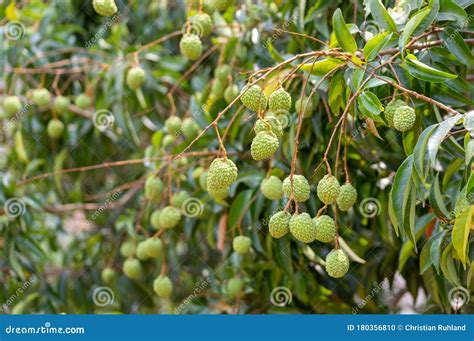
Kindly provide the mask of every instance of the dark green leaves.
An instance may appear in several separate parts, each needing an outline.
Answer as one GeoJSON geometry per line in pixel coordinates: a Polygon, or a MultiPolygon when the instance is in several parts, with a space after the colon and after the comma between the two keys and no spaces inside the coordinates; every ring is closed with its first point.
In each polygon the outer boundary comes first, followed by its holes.
{"type": "Polygon", "coordinates": [[[435,83],[444,82],[448,80],[456,78],[458,76],[453,74],[438,70],[428,65],[421,62],[412,54],[408,54],[405,60],[405,67],[410,74],[414,77],[428,82],[435,83]]]}
{"type": "Polygon", "coordinates": [[[387,32],[383,32],[378,34],[368,41],[365,46],[363,51],[366,61],[371,61],[375,59],[378,55],[379,53],[386,45],[390,40],[392,36],[393,35],[387,32]]]}
{"type": "Polygon", "coordinates": [[[338,43],[341,47],[344,50],[351,53],[355,53],[357,49],[357,45],[355,39],[351,34],[343,17],[340,9],[338,8],[334,13],[332,20],[333,27],[338,43]]]}
{"type": "Polygon", "coordinates": [[[363,91],[357,99],[358,108],[364,116],[370,118],[375,121],[380,123],[384,122],[380,114],[384,109],[383,105],[375,94],[371,92],[367,92],[363,91]]]}
{"type": "Polygon", "coordinates": [[[469,67],[474,67],[474,57],[471,51],[458,31],[451,28],[445,28],[442,33],[442,37],[446,47],[460,62],[469,67]]]}
{"type": "Polygon", "coordinates": [[[427,144],[428,152],[429,157],[432,164],[434,164],[436,160],[436,156],[440,146],[442,142],[446,136],[459,119],[460,119],[461,115],[457,115],[447,119],[439,124],[438,128],[436,130],[429,139],[427,144]]]}
{"type": "Polygon", "coordinates": [[[370,7],[371,13],[374,18],[381,27],[390,32],[394,32],[397,31],[397,27],[393,19],[388,12],[383,4],[381,0],[374,0],[370,1],[370,7]]]}

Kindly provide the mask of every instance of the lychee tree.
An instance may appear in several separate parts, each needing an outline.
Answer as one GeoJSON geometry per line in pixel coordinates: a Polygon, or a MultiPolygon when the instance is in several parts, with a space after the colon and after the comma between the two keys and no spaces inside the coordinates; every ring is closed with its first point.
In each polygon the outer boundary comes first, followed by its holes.
{"type": "Polygon", "coordinates": [[[404,294],[424,298],[417,312],[473,312],[468,298],[474,283],[473,235],[474,191],[473,32],[473,2],[457,0],[343,1],[292,2],[280,1],[194,0],[179,2],[93,0],[83,2],[25,3],[0,6],[1,77],[0,82],[2,205],[0,232],[3,313],[51,312],[200,313],[262,313],[285,312],[317,313],[400,312],[399,300],[404,294]],[[111,300],[106,304],[96,298],[97,290],[105,287],[111,300]],[[282,287],[287,296],[278,296],[282,287]]]}

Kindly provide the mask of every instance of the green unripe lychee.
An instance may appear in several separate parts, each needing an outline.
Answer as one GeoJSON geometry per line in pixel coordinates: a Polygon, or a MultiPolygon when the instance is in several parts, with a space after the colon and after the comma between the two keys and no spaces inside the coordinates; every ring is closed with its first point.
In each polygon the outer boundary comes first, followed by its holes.
{"type": "Polygon", "coordinates": [[[75,99],[74,104],[78,107],[84,110],[88,108],[91,104],[91,98],[86,94],[79,94],[75,99]]]}
{"type": "Polygon", "coordinates": [[[151,215],[150,216],[150,223],[153,228],[157,230],[160,228],[161,228],[160,219],[160,218],[162,211],[161,209],[156,209],[158,210],[153,211],[151,215]]]}
{"type": "Polygon", "coordinates": [[[210,15],[206,13],[198,13],[192,17],[191,20],[191,31],[199,36],[207,36],[212,33],[212,28],[213,24],[212,19],[210,15]]]}
{"type": "Polygon", "coordinates": [[[228,77],[231,73],[231,68],[230,66],[226,64],[222,64],[215,69],[214,74],[215,77],[227,83],[228,77]]]}
{"type": "Polygon", "coordinates": [[[147,246],[146,241],[142,241],[138,243],[136,249],[136,257],[140,260],[145,260],[150,257],[149,256],[147,250],[147,246]]]}
{"type": "Polygon", "coordinates": [[[171,295],[173,291],[173,285],[171,281],[167,276],[161,275],[154,280],[153,285],[153,289],[154,291],[159,297],[164,298],[169,298],[171,295]]]}
{"type": "Polygon", "coordinates": [[[383,113],[389,127],[393,128],[394,124],[393,119],[396,111],[399,107],[404,106],[406,105],[404,101],[397,99],[393,99],[393,100],[389,102],[385,108],[383,113]]]}
{"type": "Polygon", "coordinates": [[[207,190],[209,195],[215,200],[219,202],[226,198],[228,196],[229,192],[228,188],[224,188],[220,189],[217,189],[207,190]]]}
{"type": "Polygon", "coordinates": [[[274,113],[277,114],[287,113],[290,109],[291,108],[292,100],[290,94],[281,87],[275,91],[270,95],[269,100],[269,110],[274,113]]]}
{"type": "Polygon", "coordinates": [[[347,184],[342,185],[340,189],[340,192],[337,198],[337,202],[338,208],[342,211],[346,211],[354,205],[357,199],[357,190],[349,183],[345,183],[347,184]]]}
{"type": "Polygon", "coordinates": [[[127,277],[137,280],[142,278],[143,276],[143,269],[141,264],[139,260],[134,258],[129,258],[124,261],[123,266],[123,271],[127,277]]]}
{"type": "Polygon", "coordinates": [[[200,178],[201,176],[205,171],[203,167],[198,167],[194,169],[191,175],[194,180],[195,178],[195,180],[200,178]]]}
{"type": "Polygon", "coordinates": [[[174,143],[176,139],[175,140],[175,136],[168,134],[163,137],[162,144],[163,148],[166,148],[174,143]]]}
{"type": "Polygon", "coordinates": [[[145,242],[146,248],[146,252],[149,258],[158,258],[162,255],[163,245],[162,241],[160,238],[156,238],[150,237],[152,238],[148,238],[145,242]]]}
{"type": "Polygon", "coordinates": [[[170,117],[166,119],[165,124],[169,134],[177,134],[181,129],[182,122],[180,118],[176,116],[170,116],[170,117]]]}
{"type": "Polygon", "coordinates": [[[281,138],[283,134],[283,128],[281,123],[279,119],[274,116],[270,115],[267,114],[263,120],[259,118],[256,122],[254,129],[255,133],[257,134],[262,131],[271,131],[278,137],[276,138],[281,138]]]}
{"type": "MultiPolygon", "coordinates": [[[[310,195],[310,186],[306,178],[302,175],[293,175],[293,197],[295,201],[299,202],[303,202],[309,199],[310,195]]],[[[291,193],[291,177],[289,176],[283,180],[283,191],[286,197],[290,199],[291,193]]]]}
{"type": "Polygon", "coordinates": [[[174,228],[179,222],[181,218],[181,210],[175,207],[171,206],[166,206],[162,211],[160,215],[159,220],[160,227],[167,229],[170,228],[174,228]]]}
{"type": "Polygon", "coordinates": [[[244,282],[241,278],[237,277],[236,277],[229,279],[226,285],[226,293],[229,298],[234,298],[240,296],[242,292],[244,286],[244,282]]]}
{"type": "Polygon", "coordinates": [[[53,104],[53,108],[57,114],[61,114],[65,113],[68,109],[70,105],[70,101],[67,97],[61,96],[57,96],[54,100],[53,104]]]}
{"type": "Polygon", "coordinates": [[[101,273],[101,278],[103,282],[108,284],[112,283],[116,276],[116,271],[109,267],[107,267],[103,269],[101,273]]]}
{"type": "Polygon", "coordinates": [[[206,186],[209,191],[215,191],[221,189],[227,189],[236,179],[238,175],[238,170],[235,164],[229,159],[219,158],[213,160],[210,166],[209,170],[207,174],[207,186],[206,186]]]}
{"type": "Polygon", "coordinates": [[[160,200],[162,196],[163,187],[163,183],[160,178],[156,177],[152,175],[147,178],[144,188],[145,190],[145,198],[150,201],[155,202],[160,200]]]}
{"type": "Polygon", "coordinates": [[[54,118],[49,121],[47,128],[47,133],[50,138],[55,139],[56,139],[62,136],[64,129],[64,123],[58,119],[54,118]]]}
{"type": "Polygon", "coordinates": [[[179,208],[181,209],[183,204],[186,200],[190,198],[190,196],[186,191],[182,190],[172,196],[171,203],[174,207],[179,208]]]}
{"type": "Polygon", "coordinates": [[[343,250],[337,249],[339,250],[333,250],[327,255],[326,260],[326,270],[329,276],[336,278],[340,278],[344,276],[348,272],[349,268],[349,258],[343,250]]]}
{"type": "Polygon", "coordinates": [[[190,60],[197,60],[202,54],[203,49],[200,37],[194,34],[184,34],[179,43],[181,53],[187,58],[190,60]]]}
{"type": "Polygon", "coordinates": [[[114,0],[93,0],[92,4],[94,9],[99,15],[104,16],[112,16],[117,13],[118,9],[116,5],[114,0]]]}
{"type": "Polygon", "coordinates": [[[249,109],[256,112],[260,112],[265,110],[267,106],[267,99],[265,94],[259,85],[254,84],[250,87],[247,86],[243,88],[241,92],[242,96],[240,98],[244,106],[249,109]]]}
{"type": "Polygon", "coordinates": [[[132,240],[125,240],[120,247],[120,253],[124,258],[128,258],[133,256],[135,252],[135,242],[132,240]]]}
{"type": "Polygon", "coordinates": [[[182,122],[181,130],[187,138],[194,138],[198,135],[200,131],[200,127],[199,126],[193,118],[189,117],[186,117],[182,122]]]}
{"type": "Polygon", "coordinates": [[[314,104],[312,100],[308,97],[303,97],[303,99],[302,100],[300,96],[295,102],[295,110],[298,114],[299,116],[304,109],[305,111],[303,117],[308,118],[306,117],[310,117],[313,113],[314,109],[314,104]],[[306,107],[306,111],[305,109],[305,105],[306,107]]]}
{"type": "Polygon", "coordinates": [[[268,199],[273,200],[278,200],[282,198],[283,196],[283,190],[282,186],[283,184],[281,180],[277,177],[272,175],[272,176],[262,180],[260,187],[260,189],[265,197],[268,199]]]}
{"type": "Polygon", "coordinates": [[[289,224],[289,228],[290,232],[294,238],[304,243],[309,243],[313,242],[316,238],[316,231],[315,222],[311,218],[311,216],[307,213],[303,213],[299,214],[294,214],[291,218],[289,224]]]}
{"type": "Polygon", "coordinates": [[[334,202],[337,198],[339,194],[340,190],[340,186],[338,180],[333,176],[327,174],[320,180],[317,186],[317,194],[320,200],[325,204],[330,204],[334,202]]]}
{"type": "Polygon", "coordinates": [[[145,79],[145,72],[142,68],[137,66],[138,67],[133,67],[128,70],[126,77],[126,82],[128,87],[132,90],[134,90],[138,88],[144,83],[145,79]]]}
{"type": "Polygon", "coordinates": [[[4,99],[3,106],[3,107],[5,111],[8,116],[14,115],[22,109],[22,104],[20,98],[16,96],[8,96],[4,99]]]}
{"type": "Polygon", "coordinates": [[[393,123],[396,130],[403,132],[411,129],[413,126],[415,122],[416,118],[416,114],[414,109],[410,107],[405,105],[400,107],[396,109],[393,119],[393,123]]]}
{"type": "Polygon", "coordinates": [[[32,96],[32,100],[34,104],[41,108],[45,108],[48,107],[51,101],[51,96],[50,92],[46,89],[42,88],[44,89],[38,89],[33,91],[32,96]]]}
{"type": "Polygon", "coordinates": [[[326,243],[331,242],[335,240],[336,232],[336,228],[334,220],[330,216],[326,215],[322,215],[319,217],[313,219],[315,223],[316,231],[316,240],[326,243]]]}
{"type": "Polygon", "coordinates": [[[257,161],[267,159],[274,155],[279,146],[279,140],[273,132],[259,132],[255,137],[252,142],[251,147],[251,154],[253,159],[257,161]]]}
{"type": "Polygon", "coordinates": [[[225,90],[224,93],[224,97],[225,101],[229,104],[230,103],[237,97],[239,93],[239,89],[237,85],[235,84],[229,84],[225,90]]]}
{"type": "Polygon", "coordinates": [[[289,224],[291,217],[290,213],[289,213],[285,211],[280,211],[276,213],[270,218],[269,225],[269,231],[272,237],[275,238],[280,238],[287,234],[289,230],[289,224]]]}
{"type": "Polygon", "coordinates": [[[235,252],[242,255],[248,252],[251,246],[251,240],[249,237],[243,236],[236,236],[233,240],[233,248],[235,252]]]}

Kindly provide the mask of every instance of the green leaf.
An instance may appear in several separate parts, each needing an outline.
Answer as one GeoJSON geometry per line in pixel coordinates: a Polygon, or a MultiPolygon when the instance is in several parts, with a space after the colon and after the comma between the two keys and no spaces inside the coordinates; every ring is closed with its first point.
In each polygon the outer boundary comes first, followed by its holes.
{"type": "Polygon", "coordinates": [[[406,45],[414,32],[422,22],[428,15],[430,11],[428,8],[424,8],[426,9],[421,10],[414,15],[408,22],[405,27],[403,32],[399,40],[399,48],[401,53],[403,53],[406,45]]]}
{"type": "Polygon", "coordinates": [[[449,213],[445,205],[444,200],[441,193],[439,182],[439,174],[436,174],[436,175],[430,189],[429,199],[431,208],[432,208],[437,215],[437,216],[442,217],[449,217],[449,213]]]}
{"type": "Polygon", "coordinates": [[[347,62],[343,60],[335,58],[329,58],[311,63],[307,63],[301,66],[301,70],[305,71],[317,76],[324,76],[330,72],[346,64],[347,62]]]}
{"type": "Polygon", "coordinates": [[[427,147],[428,149],[428,153],[431,163],[435,164],[436,160],[436,156],[440,146],[442,142],[446,136],[456,123],[463,115],[456,115],[445,120],[438,125],[436,130],[431,136],[428,141],[427,147]]]}
{"type": "Polygon", "coordinates": [[[437,21],[442,21],[446,20],[453,21],[458,24],[456,25],[461,28],[468,19],[466,11],[460,6],[452,0],[442,0],[440,6],[440,11],[437,17],[437,21]]]}
{"type": "Polygon", "coordinates": [[[427,174],[427,170],[424,166],[424,162],[428,141],[431,135],[438,125],[431,125],[424,130],[418,139],[418,140],[413,153],[414,157],[414,166],[417,173],[421,180],[425,182],[427,174]]]}
{"type": "Polygon", "coordinates": [[[371,92],[364,91],[358,96],[357,101],[358,107],[362,114],[367,117],[375,121],[380,123],[384,122],[380,114],[384,109],[383,105],[375,94],[371,92]]]}
{"type": "Polygon", "coordinates": [[[430,66],[419,61],[414,55],[408,54],[405,59],[404,68],[414,77],[428,82],[437,83],[444,82],[448,80],[456,78],[458,76],[453,74],[438,70],[430,66]]]}
{"type": "Polygon", "coordinates": [[[420,254],[420,259],[419,263],[420,269],[420,274],[423,274],[432,265],[431,252],[430,254],[432,243],[433,243],[433,239],[429,239],[424,245],[420,254]]]}
{"type": "Polygon", "coordinates": [[[468,261],[467,252],[468,241],[470,229],[473,223],[474,206],[471,206],[466,209],[461,211],[456,217],[455,223],[452,232],[452,244],[465,268],[467,259],[468,261]]]}
{"type": "Polygon", "coordinates": [[[249,189],[241,192],[239,194],[233,202],[230,208],[228,223],[229,228],[235,227],[237,223],[243,214],[245,214],[245,210],[247,207],[247,205],[250,200],[252,196],[253,190],[249,189]]]}
{"type": "Polygon", "coordinates": [[[371,61],[375,59],[378,55],[381,50],[385,47],[390,40],[392,36],[392,34],[387,32],[383,32],[376,35],[371,39],[367,42],[363,50],[364,56],[367,61],[371,61]]]}
{"type": "Polygon", "coordinates": [[[470,49],[458,31],[448,27],[449,28],[445,28],[441,34],[446,47],[460,62],[467,66],[472,68],[474,65],[474,57],[470,49]]]}
{"type": "Polygon", "coordinates": [[[446,234],[446,231],[442,230],[435,235],[431,238],[432,242],[430,252],[430,256],[432,263],[439,275],[440,269],[441,248],[443,240],[446,234]]]}
{"type": "Polygon", "coordinates": [[[397,32],[397,26],[392,18],[386,9],[381,0],[372,0],[370,3],[370,11],[372,15],[376,21],[381,27],[390,32],[397,32]]]}
{"type": "Polygon", "coordinates": [[[351,53],[355,53],[357,50],[357,46],[356,42],[354,38],[351,34],[343,17],[340,9],[338,8],[334,13],[332,18],[332,22],[334,30],[335,35],[338,43],[341,47],[344,50],[351,53]]]}

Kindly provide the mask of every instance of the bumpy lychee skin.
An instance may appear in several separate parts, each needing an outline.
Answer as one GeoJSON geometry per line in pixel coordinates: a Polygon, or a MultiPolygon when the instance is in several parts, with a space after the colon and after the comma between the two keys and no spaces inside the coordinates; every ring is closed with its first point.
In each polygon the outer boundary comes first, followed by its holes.
{"type": "Polygon", "coordinates": [[[237,85],[235,84],[229,84],[225,90],[224,93],[224,98],[227,103],[231,103],[238,95],[239,93],[239,89],[237,85]]]}
{"type": "Polygon", "coordinates": [[[350,209],[355,203],[357,199],[357,190],[349,183],[345,183],[347,184],[342,185],[340,189],[340,192],[337,198],[337,202],[338,208],[342,211],[346,211],[350,209]]]}
{"type": "Polygon", "coordinates": [[[296,100],[295,105],[295,109],[296,113],[300,114],[304,110],[305,110],[304,114],[304,118],[310,117],[313,113],[314,109],[314,105],[312,100],[308,97],[304,97],[302,100],[300,97],[296,100]],[[305,109],[305,105],[306,107],[306,111],[305,109]]]}
{"type": "Polygon", "coordinates": [[[291,97],[291,95],[287,92],[281,87],[275,91],[270,95],[269,100],[269,110],[276,114],[281,113],[286,113],[290,110],[292,102],[291,97]]]}
{"type": "Polygon", "coordinates": [[[121,244],[120,249],[120,253],[123,257],[128,258],[133,256],[135,252],[135,242],[132,240],[127,240],[121,244]]]}
{"type": "Polygon", "coordinates": [[[325,175],[319,182],[317,186],[317,194],[319,198],[323,203],[327,204],[331,204],[336,200],[338,196],[340,191],[340,187],[339,183],[335,177],[330,175],[325,175]]]}
{"type": "Polygon", "coordinates": [[[171,281],[167,276],[161,275],[154,280],[153,285],[154,292],[160,297],[163,298],[169,298],[171,295],[173,291],[173,285],[171,281]]]}
{"type": "Polygon", "coordinates": [[[267,99],[265,94],[259,85],[254,84],[249,89],[248,85],[241,90],[242,95],[240,98],[244,106],[249,109],[256,112],[260,111],[260,112],[265,110],[267,106],[267,99]]]}
{"type": "Polygon", "coordinates": [[[158,210],[153,211],[151,215],[150,216],[150,224],[151,224],[153,228],[157,230],[161,228],[160,218],[162,211],[161,209],[156,209],[158,210]]]}
{"type": "Polygon", "coordinates": [[[123,264],[123,270],[126,276],[132,279],[133,279],[137,280],[142,278],[143,276],[143,269],[141,264],[139,260],[134,258],[130,258],[126,260],[125,260],[123,264]]]}
{"type": "Polygon", "coordinates": [[[15,114],[21,110],[22,106],[20,98],[16,96],[9,96],[4,99],[3,105],[4,111],[5,109],[6,114],[10,116],[15,114]]]}
{"type": "Polygon", "coordinates": [[[263,194],[267,199],[274,200],[278,200],[282,198],[283,196],[283,190],[282,186],[283,184],[281,180],[277,177],[273,175],[263,180],[262,181],[260,187],[261,190],[263,194]]]}
{"type": "Polygon", "coordinates": [[[394,120],[393,122],[394,115],[397,109],[401,107],[406,105],[404,101],[398,99],[394,99],[388,103],[383,113],[387,122],[388,126],[392,128],[394,127],[394,120]]]}
{"type": "Polygon", "coordinates": [[[416,114],[414,109],[410,107],[405,105],[398,108],[396,110],[393,118],[393,122],[395,129],[402,132],[410,130],[413,126],[415,122],[416,118],[416,114]]]}
{"type": "Polygon", "coordinates": [[[244,286],[244,282],[241,278],[237,277],[236,277],[229,279],[226,285],[226,292],[229,298],[234,298],[241,295],[242,294],[242,290],[244,286]]]}
{"type": "Polygon", "coordinates": [[[70,105],[70,101],[67,97],[61,96],[57,96],[54,100],[53,104],[53,108],[57,114],[61,114],[65,113],[68,109],[70,105]]]}
{"type": "Polygon", "coordinates": [[[199,36],[207,36],[212,33],[212,28],[213,24],[212,19],[210,15],[206,13],[198,13],[192,17],[191,20],[192,27],[190,28],[199,36]]]}
{"type": "Polygon", "coordinates": [[[94,9],[99,15],[104,16],[112,16],[116,14],[118,10],[114,0],[93,0],[92,4],[94,9]]]}
{"type": "Polygon", "coordinates": [[[45,108],[48,107],[51,101],[51,96],[50,92],[46,89],[42,88],[44,89],[38,89],[33,91],[32,96],[32,100],[37,106],[41,108],[45,108]]]}
{"type": "Polygon", "coordinates": [[[186,191],[182,190],[172,196],[171,203],[174,207],[179,208],[181,209],[183,204],[186,200],[190,198],[190,196],[186,191]]]}
{"type": "Polygon", "coordinates": [[[174,228],[179,222],[181,218],[181,210],[175,207],[171,206],[166,206],[162,211],[159,218],[159,223],[161,227],[166,229],[170,228],[174,228]]]}
{"type": "Polygon", "coordinates": [[[108,284],[112,283],[116,276],[116,271],[109,267],[107,267],[103,269],[101,273],[101,278],[103,282],[108,284]]]}
{"type": "Polygon", "coordinates": [[[64,123],[58,119],[54,118],[48,123],[47,130],[48,136],[53,139],[57,139],[61,137],[63,133],[64,129],[64,123]]]}
{"type": "Polygon", "coordinates": [[[263,120],[259,119],[257,120],[255,125],[254,130],[256,134],[263,131],[264,132],[272,131],[277,137],[277,138],[281,138],[283,134],[283,128],[281,122],[275,116],[269,115],[267,114],[263,120]]]}
{"type": "Polygon", "coordinates": [[[201,40],[200,39],[198,35],[192,34],[184,34],[179,44],[181,53],[187,58],[190,60],[197,60],[202,54],[203,49],[201,40]]]}
{"type": "Polygon", "coordinates": [[[82,109],[86,109],[90,106],[91,102],[91,98],[86,94],[81,94],[76,97],[74,102],[76,106],[82,109]]]}
{"type": "Polygon", "coordinates": [[[236,236],[233,240],[233,247],[234,251],[241,255],[242,255],[246,254],[249,250],[251,246],[251,240],[249,237],[243,236],[236,236]]]}
{"type": "Polygon", "coordinates": [[[163,248],[163,244],[161,239],[160,238],[156,238],[150,237],[152,238],[148,238],[145,242],[146,247],[145,248],[148,257],[153,258],[157,258],[161,257],[163,248]]]}
{"type": "Polygon", "coordinates": [[[228,196],[229,192],[228,188],[225,188],[221,189],[207,190],[211,198],[218,202],[221,202],[228,196]]]}
{"type": "Polygon", "coordinates": [[[289,230],[289,224],[291,217],[290,213],[289,213],[285,211],[280,211],[276,213],[270,218],[269,225],[269,229],[270,235],[274,238],[280,238],[287,234],[289,230]]]}
{"type": "Polygon", "coordinates": [[[144,190],[145,188],[145,198],[150,201],[155,202],[159,201],[161,199],[163,188],[163,183],[161,179],[152,175],[148,177],[145,183],[144,190]]]}
{"type": "Polygon", "coordinates": [[[349,259],[345,252],[339,249],[340,250],[333,250],[327,255],[326,260],[326,270],[329,276],[336,278],[340,278],[344,276],[348,272],[349,268],[349,259]]]}
{"type": "Polygon", "coordinates": [[[138,88],[144,83],[145,79],[145,71],[140,67],[136,66],[129,69],[126,76],[126,82],[128,87],[132,90],[134,90],[138,88]]]}
{"type": "Polygon", "coordinates": [[[326,215],[322,215],[319,217],[313,219],[315,223],[316,231],[316,240],[326,243],[331,242],[335,240],[336,233],[336,229],[334,220],[330,216],[326,215]]]}
{"type": "Polygon", "coordinates": [[[291,218],[289,224],[289,228],[290,232],[294,238],[304,243],[309,243],[313,242],[316,238],[316,231],[315,222],[313,221],[308,213],[302,213],[300,214],[294,214],[291,218]]]}
{"type": "Polygon", "coordinates": [[[210,166],[209,170],[207,174],[207,189],[210,191],[215,191],[219,190],[226,189],[235,181],[238,175],[238,170],[235,164],[229,159],[219,158],[213,160],[210,166]]]}
{"type": "MultiPolygon", "coordinates": [[[[310,187],[308,182],[306,178],[302,175],[293,175],[293,192],[294,196],[293,197],[295,201],[299,202],[303,202],[309,199],[310,195],[310,187]]],[[[283,191],[286,197],[290,198],[291,192],[291,180],[289,175],[288,177],[284,179],[283,184],[283,191]]]]}
{"type": "Polygon", "coordinates": [[[275,134],[271,132],[259,132],[253,140],[251,146],[251,154],[253,159],[257,161],[267,159],[273,156],[279,146],[279,141],[275,134]]]}

